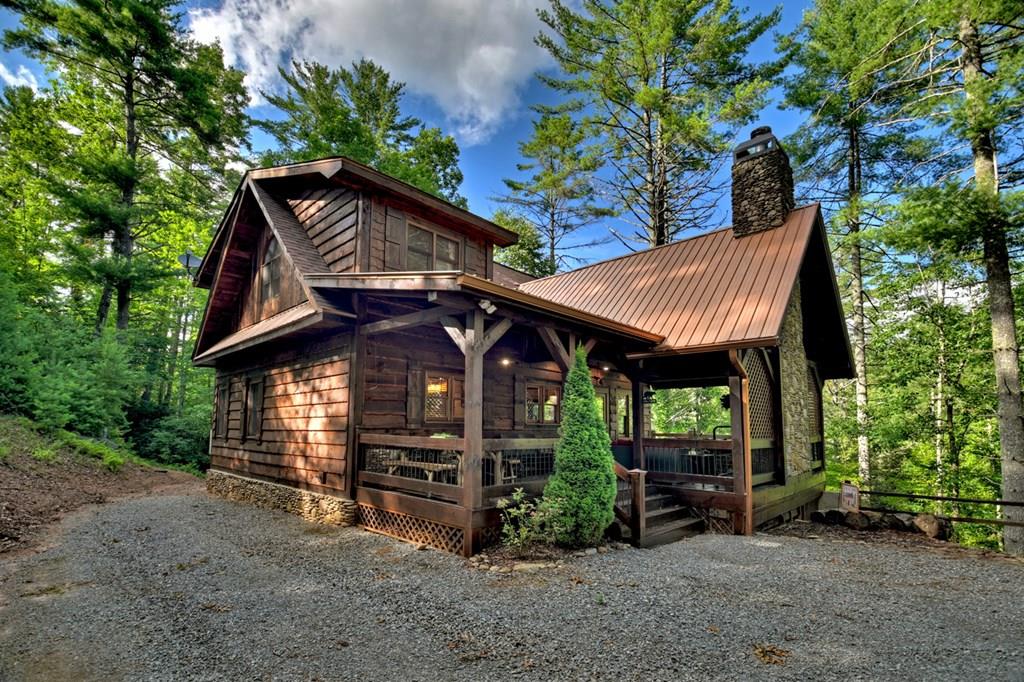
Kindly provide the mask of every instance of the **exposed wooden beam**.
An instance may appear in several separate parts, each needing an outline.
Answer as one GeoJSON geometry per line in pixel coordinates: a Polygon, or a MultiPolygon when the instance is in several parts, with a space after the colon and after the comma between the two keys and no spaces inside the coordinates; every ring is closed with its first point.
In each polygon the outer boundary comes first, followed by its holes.
{"type": "Polygon", "coordinates": [[[563,372],[568,372],[571,365],[570,357],[556,331],[549,327],[536,327],[537,331],[552,357],[563,372]]]}
{"type": "Polygon", "coordinates": [[[360,334],[371,335],[391,331],[395,331],[405,328],[430,324],[438,321],[443,317],[452,315],[458,311],[442,306],[422,310],[367,324],[360,327],[360,334]]]}
{"type": "MultiPolygon", "coordinates": [[[[444,316],[440,318],[441,324],[452,340],[465,356],[469,347],[467,343],[466,332],[463,326],[456,318],[449,316],[444,316]]],[[[474,315],[471,311],[468,315],[474,315]]]]}
{"type": "Polygon", "coordinates": [[[477,344],[477,349],[481,354],[485,353],[510,329],[513,324],[511,319],[503,318],[490,327],[477,344]]]}
{"type": "Polygon", "coordinates": [[[584,346],[585,351],[589,355],[598,342],[596,338],[591,337],[585,341],[584,346]]]}

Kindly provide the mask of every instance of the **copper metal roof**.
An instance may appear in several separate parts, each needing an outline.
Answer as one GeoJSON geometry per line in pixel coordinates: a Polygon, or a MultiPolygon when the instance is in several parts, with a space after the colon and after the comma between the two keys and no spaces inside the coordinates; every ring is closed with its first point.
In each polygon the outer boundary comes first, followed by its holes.
{"type": "Polygon", "coordinates": [[[818,212],[817,204],[794,209],[781,227],[738,238],[727,228],[649,250],[597,263],[570,272],[519,284],[520,291],[666,337],[657,350],[696,351],[772,343],[777,339],[783,318],[818,212]]]}

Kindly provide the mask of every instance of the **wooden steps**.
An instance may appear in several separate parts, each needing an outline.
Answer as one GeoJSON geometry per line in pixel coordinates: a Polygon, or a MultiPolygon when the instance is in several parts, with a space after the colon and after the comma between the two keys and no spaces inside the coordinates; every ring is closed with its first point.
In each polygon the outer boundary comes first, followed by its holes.
{"type": "Polygon", "coordinates": [[[638,545],[644,547],[652,547],[672,542],[701,533],[704,529],[703,520],[693,515],[690,508],[679,503],[672,491],[649,484],[645,490],[645,533],[638,545]]]}

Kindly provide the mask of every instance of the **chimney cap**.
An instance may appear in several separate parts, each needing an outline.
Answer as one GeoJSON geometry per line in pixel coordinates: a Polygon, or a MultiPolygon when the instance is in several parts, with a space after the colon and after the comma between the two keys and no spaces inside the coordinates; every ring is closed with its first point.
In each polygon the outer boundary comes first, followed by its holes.
{"type": "Polygon", "coordinates": [[[748,158],[754,157],[780,147],[777,140],[773,134],[770,126],[760,126],[752,130],[750,139],[739,144],[734,151],[734,162],[740,162],[748,158]]]}
{"type": "Polygon", "coordinates": [[[760,126],[752,130],[750,137],[751,140],[764,135],[772,135],[772,130],[770,126],[760,126]]]}

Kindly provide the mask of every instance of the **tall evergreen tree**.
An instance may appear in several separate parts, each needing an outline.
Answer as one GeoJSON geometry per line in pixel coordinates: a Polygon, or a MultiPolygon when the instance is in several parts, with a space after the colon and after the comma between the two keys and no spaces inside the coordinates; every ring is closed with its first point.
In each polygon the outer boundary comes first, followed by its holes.
{"type": "Polygon", "coordinates": [[[401,115],[401,101],[405,85],[392,81],[389,74],[371,61],[363,60],[353,64],[351,69],[334,69],[315,62],[293,62],[291,72],[278,69],[288,90],[283,96],[264,92],[264,97],[284,114],[284,118],[258,121],[259,126],[274,136],[279,146],[262,154],[262,162],[269,164],[288,163],[341,155],[371,166],[458,205],[464,206],[466,202],[458,193],[463,177],[458,165],[459,149],[454,139],[436,128],[423,126],[418,119],[401,115]]]}
{"type": "Polygon", "coordinates": [[[897,102],[875,103],[870,99],[884,77],[880,41],[885,39],[876,27],[889,21],[903,4],[898,1],[852,0],[817,0],[795,33],[780,40],[780,47],[799,70],[785,81],[785,106],[805,111],[808,116],[786,145],[797,167],[797,178],[807,184],[809,193],[820,202],[831,219],[844,271],[855,367],[855,389],[859,477],[863,485],[870,481],[870,455],[868,433],[867,320],[865,309],[871,259],[864,256],[874,248],[865,238],[864,229],[877,226],[880,207],[892,199],[897,184],[906,180],[914,162],[920,160],[913,152],[915,140],[900,126],[882,126],[897,102]],[[876,55],[873,60],[865,60],[865,54],[876,55]]]}
{"type": "Polygon", "coordinates": [[[494,252],[495,261],[537,277],[543,277],[555,274],[555,268],[551,267],[550,261],[544,255],[544,245],[536,229],[532,223],[521,216],[500,208],[494,214],[490,220],[516,233],[519,237],[518,242],[508,247],[497,247],[494,252]]]}
{"type": "Polygon", "coordinates": [[[144,187],[158,182],[160,162],[176,162],[176,142],[184,136],[194,136],[209,154],[208,163],[223,164],[225,159],[214,160],[216,153],[237,147],[246,140],[245,98],[241,72],[224,68],[220,47],[201,45],[190,39],[172,0],[0,0],[0,5],[20,14],[21,27],[4,32],[4,45],[8,48],[21,48],[60,71],[77,77],[78,88],[117,111],[117,119],[105,122],[113,132],[94,147],[79,146],[74,163],[88,175],[89,188],[83,191],[78,183],[65,183],[60,190],[84,235],[107,240],[111,256],[100,270],[104,281],[97,313],[97,329],[105,326],[112,298],[116,298],[117,329],[127,329],[134,286],[147,268],[137,263],[139,230],[143,220],[144,187]]]}
{"type": "Polygon", "coordinates": [[[637,230],[630,238],[648,247],[667,243],[687,228],[706,228],[712,220],[718,188],[713,178],[731,144],[735,127],[749,122],[761,107],[776,68],[752,66],[746,60],[749,46],[779,20],[779,11],[744,19],[730,0],[582,0],[579,12],[563,0],[551,0],[551,7],[538,13],[550,31],[538,35],[537,42],[552,54],[562,74],[542,79],[550,86],[574,98],[592,120],[612,170],[608,185],[614,204],[621,207],[637,230]]]}
{"type": "MultiPolygon", "coordinates": [[[[1024,155],[1020,139],[1014,136],[1024,113],[1024,29],[1018,4],[999,0],[977,0],[958,2],[931,0],[908,7],[902,17],[885,25],[889,30],[884,50],[892,75],[877,97],[906,98],[909,103],[898,112],[901,118],[918,118],[939,129],[946,146],[935,150],[935,156],[961,157],[965,165],[960,173],[945,176],[949,183],[940,188],[927,188],[911,193],[904,210],[906,243],[927,244],[961,258],[980,252],[988,294],[1002,464],[1002,498],[1024,502],[1024,410],[1021,399],[1020,360],[1011,273],[1009,244],[1018,238],[1024,217],[1020,184],[1024,178],[1024,155]]],[[[1007,526],[1003,532],[1007,552],[1024,554],[1024,528],[1007,526]]],[[[1003,512],[1007,520],[1024,521],[1024,507],[1006,507],[1003,512]]]]}
{"type": "Polygon", "coordinates": [[[615,214],[611,210],[596,204],[595,174],[602,165],[600,151],[587,143],[585,128],[566,114],[544,113],[533,124],[533,133],[530,139],[519,144],[520,153],[527,161],[516,166],[519,171],[532,174],[525,180],[504,179],[509,192],[497,200],[510,206],[521,216],[528,220],[543,240],[547,272],[553,273],[568,260],[574,260],[572,253],[578,249],[602,243],[603,239],[568,242],[569,238],[600,219],[615,214]]]}

